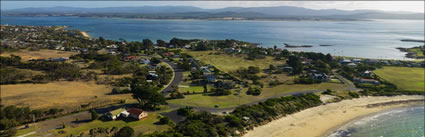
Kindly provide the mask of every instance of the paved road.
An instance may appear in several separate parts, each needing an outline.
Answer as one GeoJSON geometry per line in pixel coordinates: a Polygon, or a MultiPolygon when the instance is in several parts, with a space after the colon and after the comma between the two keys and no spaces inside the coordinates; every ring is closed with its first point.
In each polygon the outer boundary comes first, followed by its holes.
{"type": "Polygon", "coordinates": [[[345,78],[341,76],[337,73],[336,72],[335,70],[332,70],[333,75],[335,76],[347,86],[349,88],[346,90],[353,91],[358,91],[362,89],[360,89],[355,87],[355,86],[352,82],[345,78]]]}
{"type": "Polygon", "coordinates": [[[174,73],[174,77],[170,84],[164,89],[160,92],[162,93],[166,96],[167,95],[173,90],[172,87],[174,86],[178,86],[183,79],[183,70],[178,67],[175,63],[164,59],[162,59],[162,61],[168,64],[172,67],[174,73]]]}

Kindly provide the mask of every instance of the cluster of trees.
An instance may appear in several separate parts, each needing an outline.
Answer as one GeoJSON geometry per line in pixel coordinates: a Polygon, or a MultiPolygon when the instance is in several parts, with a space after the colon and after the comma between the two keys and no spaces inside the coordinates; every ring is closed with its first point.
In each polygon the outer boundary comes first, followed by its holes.
{"type": "Polygon", "coordinates": [[[323,104],[318,96],[313,94],[305,94],[303,95],[282,97],[265,101],[255,105],[245,106],[241,106],[237,108],[229,115],[224,116],[214,115],[205,111],[193,111],[190,107],[177,109],[178,114],[186,117],[185,120],[177,124],[174,128],[164,132],[155,132],[151,134],[145,134],[144,137],[174,137],[193,136],[200,137],[223,136],[240,136],[247,129],[251,129],[256,126],[262,125],[275,119],[309,108],[323,104]],[[250,120],[245,120],[247,118],[250,120]]]}
{"type": "Polygon", "coordinates": [[[223,96],[232,94],[232,93],[229,89],[221,88],[212,88],[210,92],[214,93],[211,95],[218,96],[223,96]]]}
{"type": "Polygon", "coordinates": [[[14,136],[16,132],[16,126],[18,126],[25,123],[32,122],[32,121],[34,117],[36,121],[37,120],[46,116],[53,115],[55,115],[63,110],[59,109],[55,109],[53,108],[48,110],[42,111],[44,110],[32,110],[28,107],[18,107],[13,105],[7,106],[0,105],[0,136],[14,136]]]}
{"type": "Polygon", "coordinates": [[[247,92],[246,93],[246,94],[251,95],[257,96],[261,94],[262,91],[261,88],[255,87],[249,87],[247,92]]]}
{"type": "Polygon", "coordinates": [[[140,106],[144,108],[156,110],[157,108],[157,106],[166,104],[166,99],[164,95],[158,92],[159,88],[158,87],[154,87],[150,85],[146,84],[147,85],[143,84],[141,85],[139,84],[135,84],[131,85],[131,93],[133,94],[133,98],[134,98],[138,101],[139,105],[140,106]]]}
{"type": "Polygon", "coordinates": [[[318,106],[322,104],[319,96],[314,94],[306,94],[295,96],[287,96],[278,98],[270,99],[255,105],[245,106],[241,106],[235,109],[232,114],[239,118],[247,117],[249,120],[242,123],[244,127],[248,127],[250,129],[256,126],[264,124],[281,117],[298,112],[305,109],[318,106]]]}
{"type": "Polygon", "coordinates": [[[45,75],[36,75],[32,77],[32,80],[37,82],[41,81],[52,80],[64,79],[69,80],[75,80],[81,77],[80,68],[76,65],[73,64],[62,62],[38,61],[22,62],[20,57],[12,55],[11,57],[0,57],[0,66],[5,69],[2,69],[2,76],[6,76],[1,83],[17,83],[18,80],[24,79],[22,71],[19,71],[13,68],[27,69],[43,71],[47,74],[45,75]]]}
{"type": "Polygon", "coordinates": [[[255,81],[259,80],[260,78],[260,77],[256,75],[261,72],[261,69],[258,67],[253,66],[249,66],[247,69],[243,68],[239,68],[235,73],[238,77],[246,79],[251,80],[255,83],[255,81]]]}
{"type": "Polygon", "coordinates": [[[289,66],[293,68],[293,74],[297,74],[301,73],[304,69],[309,68],[307,69],[314,70],[312,69],[319,71],[319,72],[328,73],[330,72],[331,68],[335,68],[339,66],[337,62],[333,60],[333,57],[329,54],[323,55],[325,54],[320,53],[308,52],[291,52],[293,53],[286,58],[288,58],[286,62],[289,66]],[[303,58],[312,60],[311,64],[310,65],[306,65],[302,63],[303,59],[303,58]]]}

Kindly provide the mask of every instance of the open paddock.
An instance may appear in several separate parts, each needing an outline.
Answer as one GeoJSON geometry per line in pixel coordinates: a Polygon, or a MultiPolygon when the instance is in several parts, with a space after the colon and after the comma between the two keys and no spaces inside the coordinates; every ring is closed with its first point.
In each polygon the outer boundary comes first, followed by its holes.
{"type": "Polygon", "coordinates": [[[25,49],[26,50],[22,50],[14,52],[2,53],[1,56],[10,56],[11,54],[19,56],[24,60],[27,61],[33,59],[43,59],[54,58],[65,57],[69,57],[73,55],[78,54],[77,52],[62,51],[56,50],[41,49],[37,51],[33,51],[25,49]]]}
{"type": "Polygon", "coordinates": [[[117,101],[124,99],[132,98],[130,94],[116,95],[107,95],[112,91],[112,87],[105,85],[99,85],[92,82],[75,82],[61,81],[59,82],[53,82],[45,84],[27,84],[5,85],[1,85],[1,96],[3,105],[8,105],[29,106],[33,109],[61,108],[65,109],[78,107],[83,104],[101,102],[105,103],[117,101]]]}

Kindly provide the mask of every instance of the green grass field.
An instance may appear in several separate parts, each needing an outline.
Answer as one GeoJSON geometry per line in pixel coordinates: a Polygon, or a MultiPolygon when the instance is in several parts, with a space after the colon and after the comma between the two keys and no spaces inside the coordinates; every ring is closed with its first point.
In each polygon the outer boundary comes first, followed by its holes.
{"type": "Polygon", "coordinates": [[[247,95],[246,92],[247,89],[245,89],[238,95],[234,95],[234,94],[226,96],[209,96],[200,94],[190,95],[186,95],[184,99],[179,99],[169,100],[168,102],[172,104],[177,104],[189,106],[194,106],[209,107],[213,108],[215,105],[219,105],[221,109],[224,108],[235,107],[242,104],[246,104],[266,98],[271,97],[282,94],[296,91],[319,90],[323,90],[327,89],[338,90],[345,88],[345,84],[329,83],[321,83],[323,84],[303,85],[305,84],[285,85],[279,85],[271,88],[267,87],[263,88],[261,95],[257,96],[247,95]]]}
{"type": "Polygon", "coordinates": [[[154,113],[149,113],[148,117],[145,118],[137,121],[131,122],[126,122],[121,120],[117,120],[104,122],[97,120],[79,126],[74,128],[69,126],[64,129],[59,129],[54,131],[57,136],[70,136],[71,134],[76,135],[78,135],[83,132],[87,135],[90,129],[102,127],[103,128],[108,128],[110,129],[115,126],[115,127],[120,128],[125,126],[129,126],[133,128],[135,131],[135,135],[137,135],[141,133],[149,133],[157,131],[163,131],[169,128],[169,126],[167,125],[155,125],[154,123],[158,122],[159,121],[158,116],[158,114],[154,113]],[[58,132],[62,130],[65,131],[65,134],[59,134],[58,132]]]}
{"type": "Polygon", "coordinates": [[[191,51],[185,50],[184,53],[186,53],[194,57],[195,58],[200,60],[206,63],[211,64],[215,66],[219,69],[225,72],[231,72],[236,70],[242,67],[243,68],[247,68],[250,66],[256,66],[261,68],[262,69],[268,68],[270,64],[277,65],[282,64],[286,61],[277,61],[273,59],[274,58],[268,56],[264,59],[248,60],[244,58],[247,56],[241,55],[233,55],[223,54],[225,53],[218,55],[213,54],[216,52],[212,51],[191,51]],[[210,55],[209,56],[210,53],[214,53],[210,55]]]}
{"type": "Polygon", "coordinates": [[[380,69],[374,71],[377,75],[386,80],[397,85],[399,89],[406,90],[424,91],[425,82],[424,78],[424,68],[419,68],[399,67],[382,67],[384,68],[380,69]]]}
{"type": "Polygon", "coordinates": [[[408,50],[411,52],[415,52],[417,55],[417,57],[424,57],[424,54],[421,48],[412,48],[408,50]]]}

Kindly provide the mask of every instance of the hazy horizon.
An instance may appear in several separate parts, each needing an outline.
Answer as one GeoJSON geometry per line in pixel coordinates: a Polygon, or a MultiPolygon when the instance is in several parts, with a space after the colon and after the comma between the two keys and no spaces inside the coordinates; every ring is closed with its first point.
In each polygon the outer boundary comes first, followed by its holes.
{"type": "Polygon", "coordinates": [[[318,10],[325,9],[334,9],[351,11],[354,10],[377,10],[389,12],[409,12],[424,13],[424,1],[350,1],[302,1],[225,1],[177,1],[169,1],[165,2],[159,1],[124,1],[120,2],[116,1],[1,1],[1,10],[9,10],[25,8],[40,8],[63,7],[86,8],[96,8],[119,7],[132,7],[155,6],[189,6],[201,8],[206,9],[216,9],[232,7],[268,7],[291,6],[299,7],[318,10]]]}

